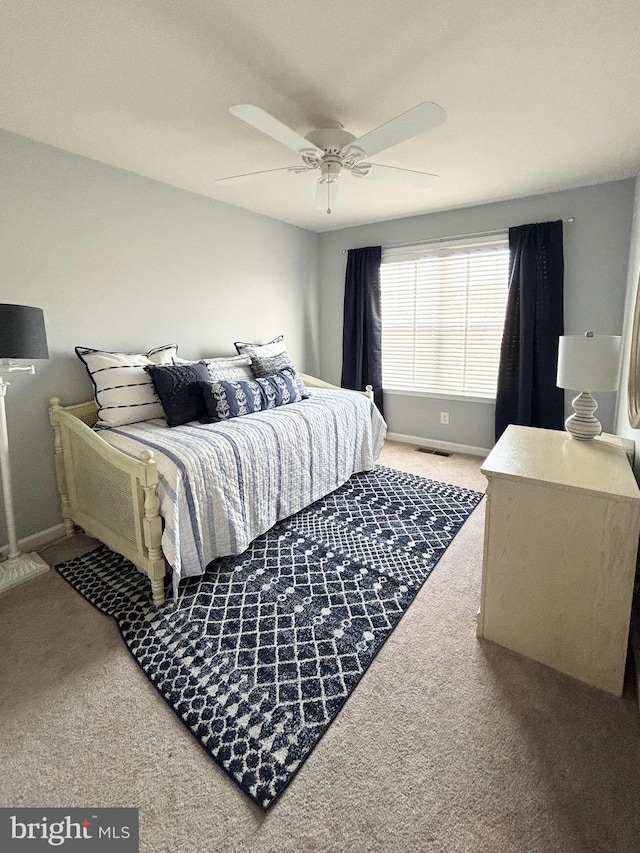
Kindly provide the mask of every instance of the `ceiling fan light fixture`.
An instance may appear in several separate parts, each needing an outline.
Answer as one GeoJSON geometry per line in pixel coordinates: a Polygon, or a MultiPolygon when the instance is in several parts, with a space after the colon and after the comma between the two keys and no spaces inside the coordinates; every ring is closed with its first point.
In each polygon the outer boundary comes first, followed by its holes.
{"type": "Polygon", "coordinates": [[[339,161],[324,161],[321,166],[321,176],[319,180],[322,182],[333,182],[337,181],[341,173],[342,165],[339,161]]]}

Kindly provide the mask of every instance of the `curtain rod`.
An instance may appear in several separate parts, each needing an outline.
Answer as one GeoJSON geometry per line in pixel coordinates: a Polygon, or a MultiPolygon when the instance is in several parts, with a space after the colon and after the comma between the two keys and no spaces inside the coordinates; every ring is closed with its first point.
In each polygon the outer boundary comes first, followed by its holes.
{"type": "MultiPolygon", "coordinates": [[[[395,248],[408,248],[412,246],[417,246],[457,239],[463,239],[488,236],[503,234],[508,228],[502,228],[489,231],[470,233],[446,237],[439,237],[405,243],[388,244],[383,246],[384,249],[395,248]]],[[[571,224],[575,222],[575,217],[570,217],[561,221],[565,224],[571,224]]],[[[343,249],[341,253],[346,253],[349,249],[343,249]]]]}

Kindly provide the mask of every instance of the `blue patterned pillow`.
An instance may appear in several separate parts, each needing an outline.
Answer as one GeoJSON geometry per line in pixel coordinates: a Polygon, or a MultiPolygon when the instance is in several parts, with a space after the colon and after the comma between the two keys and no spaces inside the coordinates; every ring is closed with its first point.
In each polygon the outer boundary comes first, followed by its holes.
{"type": "Polygon", "coordinates": [[[203,392],[203,396],[206,408],[206,415],[200,419],[204,422],[215,422],[274,408],[294,402],[299,402],[302,398],[293,373],[289,368],[271,376],[247,381],[231,381],[221,380],[198,383],[203,392]]]}
{"type": "Polygon", "coordinates": [[[206,408],[202,391],[198,383],[209,378],[209,373],[205,364],[199,363],[163,365],[149,365],[144,368],[150,376],[157,394],[160,400],[169,427],[179,426],[189,422],[198,420],[206,414],[206,408]]]}

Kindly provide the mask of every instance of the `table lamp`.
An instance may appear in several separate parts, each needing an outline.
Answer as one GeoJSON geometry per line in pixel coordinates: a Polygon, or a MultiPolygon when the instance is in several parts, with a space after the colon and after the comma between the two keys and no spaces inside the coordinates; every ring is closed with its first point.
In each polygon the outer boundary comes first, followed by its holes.
{"type": "Polygon", "coordinates": [[[616,391],[619,387],[621,336],[594,335],[592,331],[587,331],[584,336],[574,335],[566,335],[559,338],[557,377],[557,386],[564,389],[582,391],[572,402],[574,413],[565,422],[565,427],[572,437],[581,440],[590,440],[601,434],[602,426],[594,414],[598,405],[591,393],[593,391],[616,391]]]}

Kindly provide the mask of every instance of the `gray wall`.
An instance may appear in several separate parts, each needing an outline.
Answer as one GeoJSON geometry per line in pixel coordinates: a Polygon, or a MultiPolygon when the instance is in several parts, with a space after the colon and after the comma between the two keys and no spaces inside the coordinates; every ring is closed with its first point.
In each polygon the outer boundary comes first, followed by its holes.
{"type": "MultiPolygon", "coordinates": [[[[346,254],[341,250],[370,245],[385,245],[492,230],[533,222],[575,218],[575,222],[564,227],[565,273],[565,330],[567,334],[581,334],[589,328],[599,334],[620,334],[622,328],[634,190],[634,180],[630,179],[589,187],[330,232],[320,235],[320,294],[321,372],[324,378],[334,382],[340,379],[342,343],[341,335],[346,254]]],[[[385,413],[391,432],[482,448],[493,446],[494,405],[420,396],[386,394],[385,413]],[[441,426],[439,414],[444,410],[450,412],[450,426],[441,426]]],[[[598,394],[599,417],[606,432],[614,430],[615,394],[598,394]]],[[[571,413],[571,393],[566,393],[566,412],[571,413]]]]}
{"type": "MultiPolygon", "coordinates": [[[[318,372],[317,270],[318,235],[4,132],[0,132],[0,302],[37,305],[44,309],[51,359],[37,363],[35,376],[12,375],[7,402],[14,498],[19,539],[56,525],[60,517],[53,462],[53,438],[47,411],[48,398],[57,395],[67,404],[91,398],[91,388],[86,372],[72,350],[77,345],[139,353],[169,342],[179,343],[179,354],[187,358],[235,353],[234,340],[262,341],[283,333],[295,362],[306,372],[318,372]]],[[[1,507],[0,542],[7,542],[1,507]]]]}
{"type": "MultiPolygon", "coordinates": [[[[299,367],[334,382],[340,379],[342,310],[346,248],[379,243],[383,245],[474,232],[528,222],[577,217],[565,230],[565,323],[567,332],[621,333],[634,191],[633,180],[337,231],[318,235],[0,131],[0,301],[39,305],[45,312],[51,359],[37,363],[36,376],[13,375],[7,397],[11,460],[19,538],[55,526],[60,519],[52,456],[53,440],[47,417],[47,399],[57,394],[66,404],[90,397],[90,382],[72,350],[76,344],[116,350],[142,351],[175,340],[183,357],[232,354],[234,339],[266,340],[282,332],[299,367]]],[[[386,401],[389,426],[393,432],[479,447],[490,447],[493,439],[493,405],[389,394],[386,401]],[[452,417],[449,428],[439,425],[439,411],[446,409],[452,417]]],[[[600,395],[599,414],[606,430],[613,429],[614,395],[600,395]]],[[[0,519],[0,542],[6,541],[3,513],[0,519]]],[[[640,231],[635,227],[636,253],[640,257],[640,231]]]]}

